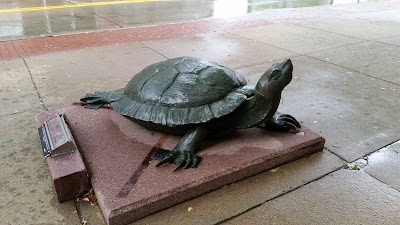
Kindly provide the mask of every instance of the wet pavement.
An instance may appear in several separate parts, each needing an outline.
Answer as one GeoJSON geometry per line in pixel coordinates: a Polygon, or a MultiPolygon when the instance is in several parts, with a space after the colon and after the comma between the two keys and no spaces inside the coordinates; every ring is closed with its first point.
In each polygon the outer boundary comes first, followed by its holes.
{"type": "Polygon", "coordinates": [[[333,5],[360,2],[360,0],[286,0],[282,1],[274,0],[208,0],[204,1],[188,0],[164,0],[160,1],[152,0],[126,0],[122,1],[90,0],[83,1],[67,0],[45,0],[41,1],[35,0],[7,0],[0,3],[0,40],[6,40],[17,39],[40,36],[46,36],[74,32],[81,32],[110,29],[166,23],[188,21],[207,18],[226,18],[240,16],[247,13],[267,11],[284,8],[294,8],[324,5],[333,5]]]}
{"type": "Polygon", "coordinates": [[[88,92],[99,90],[111,90],[125,85],[131,76],[146,66],[169,57],[185,55],[207,58],[236,69],[253,83],[272,63],[290,57],[294,65],[294,77],[290,85],[284,90],[279,110],[296,116],[303,124],[327,139],[324,151],[259,174],[146,217],[132,224],[319,224],[395,224],[399,221],[400,183],[399,133],[400,81],[397,76],[400,69],[400,0],[385,1],[251,13],[232,19],[212,19],[164,25],[93,32],[88,34],[71,34],[52,37],[0,42],[0,103],[0,156],[2,160],[0,167],[0,221],[4,224],[85,224],[106,224],[97,204],[77,200],[59,204],[55,197],[45,159],[41,156],[37,132],[33,119],[38,112],[53,108],[62,101],[76,99],[88,92]],[[10,57],[4,57],[4,50],[9,50],[10,57]]]}

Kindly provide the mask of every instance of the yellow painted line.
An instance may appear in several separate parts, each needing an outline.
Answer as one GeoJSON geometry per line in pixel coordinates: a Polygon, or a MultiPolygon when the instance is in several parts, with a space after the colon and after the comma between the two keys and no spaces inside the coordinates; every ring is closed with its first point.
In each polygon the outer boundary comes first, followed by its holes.
{"type": "Polygon", "coordinates": [[[159,2],[173,1],[175,0],[122,0],[120,1],[116,1],[100,2],[82,3],[67,5],[44,6],[36,7],[19,8],[7,9],[0,9],[0,13],[22,12],[31,11],[49,10],[54,9],[79,8],[78,7],[98,6],[107,5],[125,4],[132,3],[155,2],[159,2]]]}

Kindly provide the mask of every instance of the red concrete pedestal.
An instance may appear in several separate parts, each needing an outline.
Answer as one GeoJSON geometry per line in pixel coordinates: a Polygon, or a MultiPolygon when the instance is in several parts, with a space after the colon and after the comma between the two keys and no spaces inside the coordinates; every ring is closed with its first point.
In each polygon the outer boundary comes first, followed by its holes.
{"type": "Polygon", "coordinates": [[[98,110],[85,109],[80,105],[71,105],[58,109],[68,117],[69,124],[88,167],[94,191],[107,223],[113,225],[119,225],[128,223],[202,194],[277,166],[313,153],[322,150],[324,143],[323,138],[306,128],[297,134],[271,132],[256,128],[239,131],[223,138],[204,141],[198,154],[203,160],[197,168],[172,172],[176,165],[169,165],[159,168],[155,167],[156,161],[149,160],[148,156],[155,145],[169,150],[179,141],[180,137],[170,136],[146,130],[125,118],[113,110],[102,108],[98,110]]]}

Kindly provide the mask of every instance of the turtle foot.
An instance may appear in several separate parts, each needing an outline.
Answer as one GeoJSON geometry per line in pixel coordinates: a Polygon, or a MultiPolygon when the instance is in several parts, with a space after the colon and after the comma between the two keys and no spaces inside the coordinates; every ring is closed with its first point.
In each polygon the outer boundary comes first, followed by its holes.
{"type": "Polygon", "coordinates": [[[183,168],[185,169],[192,168],[196,168],[202,159],[202,158],[197,156],[191,151],[182,151],[174,149],[170,151],[169,151],[161,149],[154,154],[152,158],[156,159],[161,161],[157,163],[156,167],[159,167],[167,163],[173,163],[178,165],[179,166],[174,169],[174,172],[179,170],[183,168]]]}
{"type": "Polygon", "coordinates": [[[94,109],[98,109],[102,107],[104,105],[113,102],[117,101],[123,97],[123,94],[124,88],[109,92],[104,91],[100,91],[93,93],[89,93],[84,96],[79,100],[85,103],[86,103],[85,108],[94,109]]]}
{"type": "Polygon", "coordinates": [[[276,116],[267,122],[264,123],[258,126],[261,128],[262,128],[275,131],[288,132],[292,130],[296,130],[297,128],[301,128],[301,126],[299,122],[292,116],[288,114],[283,114],[276,116]]]}

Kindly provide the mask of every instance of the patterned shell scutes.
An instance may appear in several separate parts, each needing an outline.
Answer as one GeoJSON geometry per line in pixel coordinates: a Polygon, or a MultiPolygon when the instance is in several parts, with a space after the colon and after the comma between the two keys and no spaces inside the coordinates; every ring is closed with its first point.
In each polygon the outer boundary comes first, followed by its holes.
{"type": "Polygon", "coordinates": [[[168,126],[174,126],[190,124],[204,123],[212,119],[221,117],[232,112],[248,98],[252,91],[242,87],[246,85],[244,78],[232,70],[215,63],[200,59],[188,57],[179,57],[154,64],[149,66],[133,77],[126,87],[124,93],[124,97],[118,101],[110,103],[112,107],[121,114],[127,116],[140,120],[168,126]]]}

